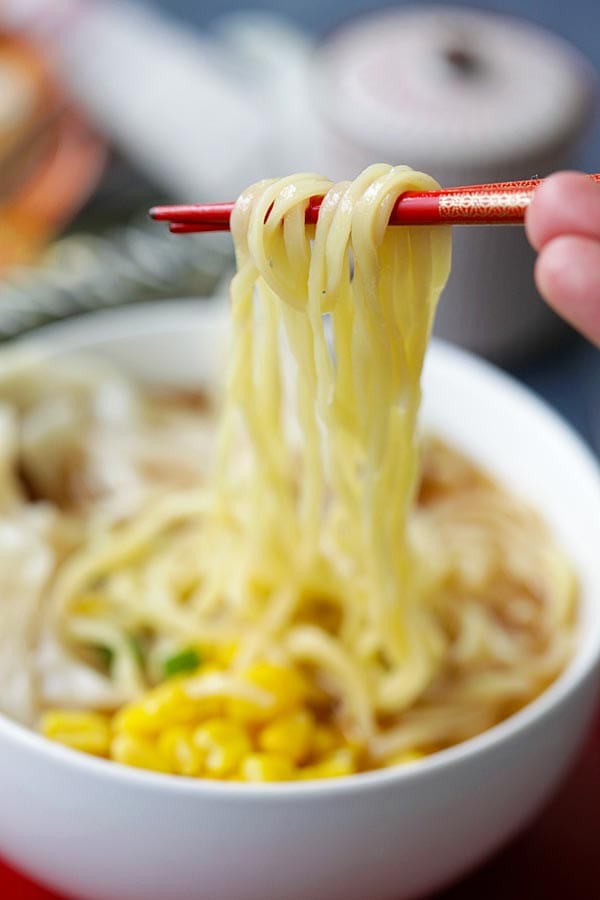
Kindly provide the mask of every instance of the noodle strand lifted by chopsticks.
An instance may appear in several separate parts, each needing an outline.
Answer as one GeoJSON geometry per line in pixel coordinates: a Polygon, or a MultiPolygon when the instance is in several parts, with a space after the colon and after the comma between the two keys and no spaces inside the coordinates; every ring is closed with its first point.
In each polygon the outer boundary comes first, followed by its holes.
{"type": "Polygon", "coordinates": [[[165,649],[197,642],[234,650],[226,672],[194,675],[194,696],[265,697],[260,688],[244,687],[244,673],[254,661],[268,660],[299,669],[312,683],[318,703],[327,695],[331,713],[348,740],[366,749],[368,765],[377,765],[416,745],[428,752],[481,731],[532,698],[557,674],[568,655],[574,592],[570,569],[535,516],[449,451],[428,447],[422,476],[416,436],[422,366],[438,298],[450,270],[450,228],[388,227],[389,212],[400,193],[436,189],[433,179],[403,166],[374,165],[353,181],[336,184],[311,173],[258,183],[241,195],[230,220],[238,264],[231,291],[232,342],[223,407],[217,429],[213,477],[192,490],[150,496],[121,521],[106,521],[93,510],[79,549],[56,567],[44,630],[55,668],[62,656],[86,669],[81,649],[98,643],[110,649],[111,671],[96,675],[94,699],[51,677],[40,655],[40,702],[111,709],[141,696],[165,649]],[[140,674],[127,634],[143,634],[149,653],[149,670],[140,674]],[[314,195],[324,196],[316,226],[305,226],[305,208],[314,195]],[[417,498],[419,485],[434,486],[432,498],[417,498]]]}

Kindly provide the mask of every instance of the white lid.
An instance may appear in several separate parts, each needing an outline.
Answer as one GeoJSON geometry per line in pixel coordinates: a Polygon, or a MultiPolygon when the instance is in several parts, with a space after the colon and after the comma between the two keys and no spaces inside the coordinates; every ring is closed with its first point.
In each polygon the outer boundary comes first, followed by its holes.
{"type": "Polygon", "coordinates": [[[590,114],[593,78],[591,66],[567,42],[523,20],[489,12],[459,8],[414,8],[389,10],[349,21],[320,46],[313,61],[315,100],[324,118],[345,138],[383,158],[397,157],[425,168],[448,162],[467,165],[512,162],[552,151],[576,137],[590,114]]]}

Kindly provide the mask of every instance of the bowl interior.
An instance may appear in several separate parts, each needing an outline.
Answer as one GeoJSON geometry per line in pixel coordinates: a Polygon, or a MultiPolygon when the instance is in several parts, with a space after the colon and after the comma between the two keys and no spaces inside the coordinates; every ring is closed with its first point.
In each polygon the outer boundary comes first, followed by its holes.
{"type": "MultiPolygon", "coordinates": [[[[423,387],[422,427],[435,432],[486,468],[505,485],[537,509],[576,568],[580,584],[579,637],[575,656],[561,677],[527,708],[484,734],[465,743],[475,748],[517,727],[573,689],[600,660],[600,567],[597,563],[597,537],[600,532],[600,475],[597,462],[584,444],[554,412],[530,392],[492,366],[456,348],[434,341],[427,356],[423,387]]],[[[225,301],[176,300],[99,312],[46,327],[20,342],[28,346],[40,346],[52,356],[82,351],[104,356],[142,380],[186,386],[218,380],[225,372],[228,342],[227,309],[225,301]]],[[[464,744],[428,758],[433,765],[436,757],[452,757],[463,752],[464,744]]],[[[365,777],[381,777],[379,772],[365,777]]]]}

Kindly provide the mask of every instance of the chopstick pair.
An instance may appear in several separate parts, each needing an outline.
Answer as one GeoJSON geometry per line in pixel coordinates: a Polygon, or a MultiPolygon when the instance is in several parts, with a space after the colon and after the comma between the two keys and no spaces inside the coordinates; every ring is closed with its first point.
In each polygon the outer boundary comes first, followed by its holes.
{"type": "MultiPolygon", "coordinates": [[[[400,196],[395,204],[390,217],[390,225],[523,225],[525,213],[535,189],[543,179],[530,180],[471,185],[427,192],[408,192],[400,196]]],[[[158,206],[150,209],[150,215],[155,221],[168,221],[170,232],[177,234],[200,232],[229,231],[231,214],[234,204],[229,202],[182,205],[158,206]]],[[[306,211],[306,224],[316,223],[322,197],[312,197],[306,211]]],[[[591,174],[590,179],[600,183],[600,174],[591,174]]]]}

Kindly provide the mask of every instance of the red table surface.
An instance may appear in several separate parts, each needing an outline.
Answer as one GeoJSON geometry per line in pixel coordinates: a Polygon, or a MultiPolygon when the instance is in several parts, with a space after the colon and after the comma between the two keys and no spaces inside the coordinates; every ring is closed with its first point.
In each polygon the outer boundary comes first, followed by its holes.
{"type": "MultiPolygon", "coordinates": [[[[600,709],[593,730],[580,757],[559,792],[534,823],[502,852],[474,873],[450,889],[436,896],[436,900],[580,900],[593,900],[600,897],[600,709]]],[[[47,891],[26,879],[0,861],[0,897],[9,900],[62,900],[55,894],[47,891]]]]}

